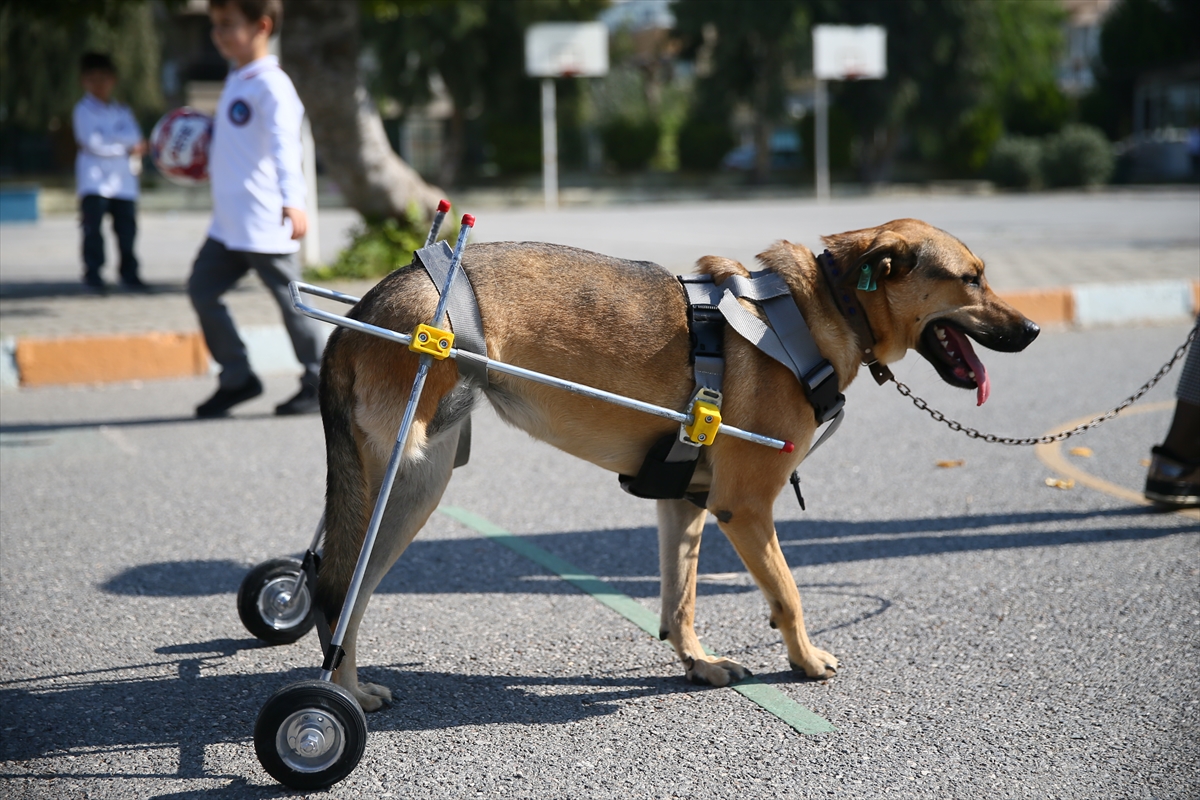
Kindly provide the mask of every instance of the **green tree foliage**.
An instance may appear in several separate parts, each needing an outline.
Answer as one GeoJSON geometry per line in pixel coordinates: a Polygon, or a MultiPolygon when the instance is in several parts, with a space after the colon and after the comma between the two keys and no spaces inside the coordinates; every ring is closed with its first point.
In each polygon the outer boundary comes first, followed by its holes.
{"type": "Polygon", "coordinates": [[[116,94],[145,124],[162,111],[163,101],[159,82],[160,46],[149,2],[116,2],[112,0],[43,0],[28,3],[6,2],[0,5],[0,121],[6,128],[38,133],[69,127],[72,107],[81,96],[78,68],[79,57],[88,50],[111,53],[120,77],[116,94]]]}
{"type": "Polygon", "coordinates": [[[705,55],[713,63],[696,88],[697,114],[726,118],[737,100],[748,99],[762,131],[782,122],[782,102],[788,81],[812,71],[811,27],[817,24],[884,25],[888,36],[888,76],[883,80],[832,83],[830,100],[852,119],[861,176],[869,181],[886,179],[901,148],[907,147],[921,159],[950,174],[972,174],[983,168],[993,144],[1006,129],[1041,134],[1061,127],[1069,109],[1054,83],[1054,68],[1061,44],[1062,11],[1056,4],[1010,0],[907,0],[857,0],[851,3],[828,0],[778,0],[757,4],[751,14],[739,0],[681,0],[674,6],[678,32],[688,43],[688,53],[705,55]],[[715,42],[705,42],[705,29],[715,36],[715,42]]]}
{"type": "Polygon", "coordinates": [[[1083,116],[1087,121],[1100,126],[1112,140],[1122,138],[1133,131],[1132,108],[1135,85],[1139,76],[1145,72],[1174,67],[1200,60],[1200,4],[1193,0],[1121,0],[1106,18],[1101,29],[1099,62],[1095,67],[1097,86],[1083,102],[1083,116]]]}
{"type": "MultiPolygon", "coordinates": [[[[365,22],[362,32],[379,65],[369,84],[375,96],[395,98],[405,109],[429,101],[430,76],[439,75],[454,103],[446,154],[451,163],[444,165],[441,181],[451,184],[463,160],[468,121],[475,120],[495,149],[501,169],[524,171],[540,167],[540,112],[538,82],[524,75],[524,30],[534,22],[592,20],[608,0],[456,0],[369,0],[364,4],[365,22]]],[[[559,88],[560,115],[569,117],[579,91],[575,81],[561,81],[559,88]]]]}

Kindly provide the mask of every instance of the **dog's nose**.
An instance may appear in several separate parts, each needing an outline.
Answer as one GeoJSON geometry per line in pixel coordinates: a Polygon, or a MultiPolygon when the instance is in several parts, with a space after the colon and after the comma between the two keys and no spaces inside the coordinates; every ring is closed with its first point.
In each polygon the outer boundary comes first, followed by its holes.
{"type": "Polygon", "coordinates": [[[1036,339],[1040,332],[1040,328],[1037,324],[1030,320],[1026,319],[1023,332],[1024,334],[1024,343],[1023,347],[1028,345],[1036,339]]]}

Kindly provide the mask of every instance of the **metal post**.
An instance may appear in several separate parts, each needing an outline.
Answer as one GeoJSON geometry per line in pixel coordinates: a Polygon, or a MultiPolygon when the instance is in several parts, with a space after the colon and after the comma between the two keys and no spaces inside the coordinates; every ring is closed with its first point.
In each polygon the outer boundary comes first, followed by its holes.
{"type": "Polygon", "coordinates": [[[814,93],[815,117],[814,131],[815,135],[815,171],[816,197],[819,202],[828,202],[831,193],[830,186],[828,134],[828,103],[826,81],[817,79],[814,93]]]}
{"type": "Polygon", "coordinates": [[[304,116],[302,124],[302,167],[305,179],[307,194],[307,212],[308,230],[300,245],[303,266],[319,266],[321,259],[320,254],[319,221],[315,145],[308,116],[304,116]]]}
{"type": "Polygon", "coordinates": [[[543,149],[543,181],[545,204],[546,210],[555,210],[558,206],[558,170],[556,112],[556,88],[553,78],[544,78],[542,82],[542,127],[543,149]]]}

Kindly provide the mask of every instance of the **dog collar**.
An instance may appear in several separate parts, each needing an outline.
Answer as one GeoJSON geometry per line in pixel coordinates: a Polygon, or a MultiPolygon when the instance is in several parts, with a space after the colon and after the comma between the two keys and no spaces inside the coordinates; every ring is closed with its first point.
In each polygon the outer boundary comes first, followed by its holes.
{"type": "Polygon", "coordinates": [[[879,362],[874,349],[876,340],[868,318],[855,293],[855,286],[850,285],[850,278],[856,275],[861,264],[856,264],[854,269],[844,269],[838,266],[830,251],[826,250],[816,258],[820,271],[824,277],[839,311],[850,326],[858,341],[862,352],[861,359],[863,364],[867,366],[876,382],[881,385],[893,378],[889,368],[879,362]]]}

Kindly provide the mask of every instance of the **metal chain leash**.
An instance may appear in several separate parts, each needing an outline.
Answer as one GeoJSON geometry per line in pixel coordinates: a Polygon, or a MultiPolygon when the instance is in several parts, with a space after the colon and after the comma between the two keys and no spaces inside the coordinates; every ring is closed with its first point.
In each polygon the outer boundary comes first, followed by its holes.
{"type": "Polygon", "coordinates": [[[1022,438],[1004,437],[981,432],[948,418],[938,410],[931,408],[925,400],[913,394],[908,386],[892,377],[899,393],[910,399],[917,408],[929,414],[935,421],[944,423],[953,431],[964,433],[968,437],[991,443],[1019,446],[1054,443],[1082,433],[1111,419],[1143,396],[1161,380],[1184,354],[1200,330],[1200,322],[1189,333],[1185,341],[1175,352],[1171,359],[1145,384],[1136,392],[1110,411],[1070,430],[1034,438],[1022,438]]]}

